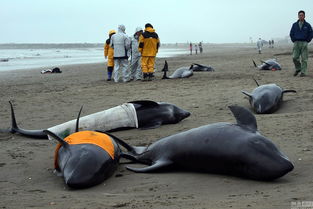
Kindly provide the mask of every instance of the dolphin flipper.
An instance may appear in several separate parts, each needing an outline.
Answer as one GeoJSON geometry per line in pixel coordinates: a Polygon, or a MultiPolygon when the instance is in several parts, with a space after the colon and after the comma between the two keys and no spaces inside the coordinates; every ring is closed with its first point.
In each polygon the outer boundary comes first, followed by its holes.
{"type": "Polygon", "coordinates": [[[143,173],[152,172],[162,168],[164,168],[172,164],[172,162],[167,160],[159,160],[155,162],[151,165],[146,167],[140,168],[135,168],[126,166],[127,169],[138,173],[143,173]]]}
{"type": "Polygon", "coordinates": [[[230,109],[237,121],[237,124],[243,126],[247,127],[253,131],[257,131],[257,124],[255,116],[247,109],[243,107],[234,105],[233,106],[229,106],[230,109]]]}
{"type": "Polygon", "coordinates": [[[150,121],[150,122],[145,124],[144,126],[140,127],[141,130],[154,129],[159,127],[163,124],[162,123],[161,121],[150,121]]]}
{"type": "Polygon", "coordinates": [[[200,64],[194,63],[193,63],[191,64],[196,65],[200,67],[207,67],[200,64]]]}
{"type": "Polygon", "coordinates": [[[295,90],[283,90],[282,94],[283,93],[297,93],[297,91],[295,90]]]}
{"type": "Polygon", "coordinates": [[[254,65],[254,67],[258,68],[257,67],[257,65],[254,60],[252,60],[254,65]]]}
{"type": "Polygon", "coordinates": [[[249,97],[253,97],[252,96],[251,94],[247,92],[242,90],[241,92],[247,96],[249,97]]]}

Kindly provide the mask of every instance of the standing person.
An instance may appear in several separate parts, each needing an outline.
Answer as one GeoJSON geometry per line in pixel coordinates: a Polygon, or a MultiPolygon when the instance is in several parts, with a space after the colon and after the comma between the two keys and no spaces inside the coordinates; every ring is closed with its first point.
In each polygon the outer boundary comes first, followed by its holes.
{"type": "Polygon", "coordinates": [[[191,41],[189,46],[190,50],[190,55],[192,55],[192,45],[191,41]]]}
{"type": "Polygon", "coordinates": [[[274,40],[272,40],[272,48],[274,48],[274,40]]]}
{"type": "Polygon", "coordinates": [[[199,49],[201,55],[203,51],[202,45],[202,42],[199,42],[199,49]]]}
{"type": "Polygon", "coordinates": [[[112,35],[113,35],[117,32],[114,30],[110,30],[109,33],[109,37],[106,41],[104,48],[104,54],[105,58],[108,58],[107,63],[107,81],[111,81],[113,69],[114,67],[114,58],[113,60],[114,53],[114,49],[110,47],[110,42],[112,35]]]}
{"type": "Polygon", "coordinates": [[[270,39],[268,43],[269,43],[269,48],[272,48],[272,41],[270,39]]]}
{"type": "Polygon", "coordinates": [[[129,76],[128,69],[128,51],[130,48],[130,41],[128,37],[125,33],[125,29],[126,29],[124,25],[119,25],[118,28],[118,33],[114,34],[111,38],[110,46],[114,49],[114,66],[113,77],[115,82],[119,82],[120,78],[120,70],[122,74],[122,78],[123,82],[128,82],[128,74],[129,76]]]}
{"type": "Polygon", "coordinates": [[[141,64],[143,75],[143,81],[150,81],[153,79],[154,75],[153,76],[154,71],[155,59],[157,53],[160,45],[160,43],[158,35],[153,28],[153,26],[149,23],[148,22],[145,26],[145,31],[140,35],[139,40],[139,44],[138,49],[141,54],[141,64]]]}
{"type": "Polygon", "coordinates": [[[305,20],[305,12],[301,9],[298,13],[298,21],[293,24],[290,33],[290,37],[293,43],[294,43],[293,50],[293,60],[295,67],[295,71],[294,76],[296,76],[301,72],[300,76],[303,77],[306,75],[308,56],[308,43],[312,40],[313,34],[311,25],[307,22],[305,20]],[[301,58],[301,63],[300,60],[300,56],[301,58]]]}
{"type": "Polygon", "coordinates": [[[197,55],[198,48],[197,44],[195,44],[195,52],[197,55]]]}
{"type": "Polygon", "coordinates": [[[143,32],[142,28],[141,27],[137,27],[135,31],[135,33],[131,39],[131,54],[130,69],[130,73],[131,73],[130,77],[131,81],[133,78],[136,82],[136,80],[140,80],[142,79],[141,60],[141,54],[140,54],[138,49],[139,43],[138,41],[140,36],[143,32]]]}
{"type": "Polygon", "coordinates": [[[259,54],[261,54],[262,49],[263,45],[262,39],[260,37],[259,40],[257,42],[257,46],[259,54]]]}

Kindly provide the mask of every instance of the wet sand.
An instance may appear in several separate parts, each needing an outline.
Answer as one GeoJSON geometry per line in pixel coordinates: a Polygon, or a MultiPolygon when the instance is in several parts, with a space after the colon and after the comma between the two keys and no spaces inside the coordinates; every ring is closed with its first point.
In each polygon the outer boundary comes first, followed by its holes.
{"type": "Polygon", "coordinates": [[[250,108],[247,98],[242,94],[240,90],[252,91],[256,86],[252,78],[256,78],[260,84],[275,83],[283,88],[297,90],[296,94],[286,94],[281,108],[272,115],[256,115],[259,131],[265,136],[270,139],[288,156],[295,166],[294,170],[276,181],[262,182],[222,175],[178,171],[147,174],[136,174],[125,169],[125,164],[121,164],[113,176],[98,186],[82,190],[71,190],[65,187],[62,178],[53,174],[53,157],[56,141],[35,140],[15,134],[0,134],[0,208],[217,208],[291,208],[291,203],[299,201],[313,201],[312,193],[313,183],[313,140],[312,136],[313,120],[313,68],[312,54],[309,59],[308,76],[303,78],[293,76],[294,69],[290,53],[291,45],[277,46],[273,49],[265,48],[260,56],[254,46],[235,45],[209,45],[204,48],[205,53],[201,55],[186,55],[178,57],[168,58],[170,74],[178,67],[189,66],[192,62],[214,66],[216,72],[195,72],[193,76],[187,79],[161,80],[164,59],[157,59],[156,68],[156,80],[149,82],[112,83],[106,81],[106,64],[75,65],[60,67],[63,74],[40,74],[40,69],[0,72],[0,128],[8,128],[11,122],[8,100],[13,101],[19,126],[28,129],[44,129],[75,118],[81,106],[84,105],[82,116],[93,113],[130,101],[145,99],[170,102],[190,111],[192,115],[178,124],[162,126],[156,129],[144,130],[135,129],[117,132],[114,134],[133,145],[148,145],[160,138],[203,125],[218,122],[236,122],[227,106],[235,104],[250,108]],[[258,71],[253,67],[252,60],[268,59],[276,57],[283,67],[282,71],[258,71]]]}

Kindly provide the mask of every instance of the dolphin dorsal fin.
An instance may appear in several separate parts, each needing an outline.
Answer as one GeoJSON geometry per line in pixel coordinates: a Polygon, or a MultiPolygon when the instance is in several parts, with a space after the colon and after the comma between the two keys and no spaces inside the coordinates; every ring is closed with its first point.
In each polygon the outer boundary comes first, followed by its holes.
{"type": "Polygon", "coordinates": [[[78,132],[79,130],[79,121],[80,117],[83,107],[83,105],[82,105],[78,114],[78,115],[76,123],[76,127],[75,132],[78,132]]]}
{"type": "Polygon", "coordinates": [[[257,85],[258,86],[260,86],[256,79],[254,77],[253,79],[257,85]]]}
{"type": "Polygon", "coordinates": [[[255,132],[256,130],[257,132],[257,124],[255,116],[247,109],[243,107],[235,105],[231,106],[229,106],[230,109],[236,119],[238,125],[243,126],[244,126],[255,132]]]}
{"type": "Polygon", "coordinates": [[[70,146],[69,145],[66,141],[56,134],[48,130],[44,130],[43,132],[47,134],[48,135],[49,135],[55,139],[60,143],[62,144],[62,146],[66,147],[70,146]]]}

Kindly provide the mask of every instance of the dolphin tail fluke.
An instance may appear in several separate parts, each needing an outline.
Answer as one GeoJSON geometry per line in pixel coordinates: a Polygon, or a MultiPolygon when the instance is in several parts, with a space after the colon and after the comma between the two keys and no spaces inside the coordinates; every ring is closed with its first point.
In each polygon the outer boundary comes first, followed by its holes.
{"type": "Polygon", "coordinates": [[[165,59],[165,63],[164,66],[162,70],[164,73],[162,79],[169,79],[166,74],[167,74],[168,68],[168,64],[166,60],[165,59]]]}
{"type": "Polygon", "coordinates": [[[166,60],[165,59],[165,63],[164,66],[162,70],[164,72],[168,71],[168,64],[166,60]]]}
{"type": "Polygon", "coordinates": [[[10,101],[9,100],[11,111],[11,120],[12,118],[11,125],[11,133],[15,133],[17,129],[18,130],[19,129],[17,125],[15,114],[12,102],[10,101]]]}
{"type": "Polygon", "coordinates": [[[40,139],[47,139],[47,135],[45,134],[43,130],[25,130],[18,127],[15,116],[13,105],[11,101],[9,101],[11,109],[12,126],[9,130],[10,133],[16,133],[16,132],[22,135],[33,138],[40,139]]]}
{"type": "Polygon", "coordinates": [[[295,90],[283,90],[283,93],[297,93],[297,91],[295,90]]]}
{"type": "Polygon", "coordinates": [[[172,164],[172,162],[170,161],[158,160],[160,161],[157,161],[151,165],[146,167],[141,168],[137,168],[131,167],[126,166],[127,169],[138,173],[142,173],[153,172],[166,167],[172,164]]]}
{"type": "Polygon", "coordinates": [[[257,67],[257,66],[254,60],[252,60],[254,65],[254,67],[258,68],[257,67]]]}

